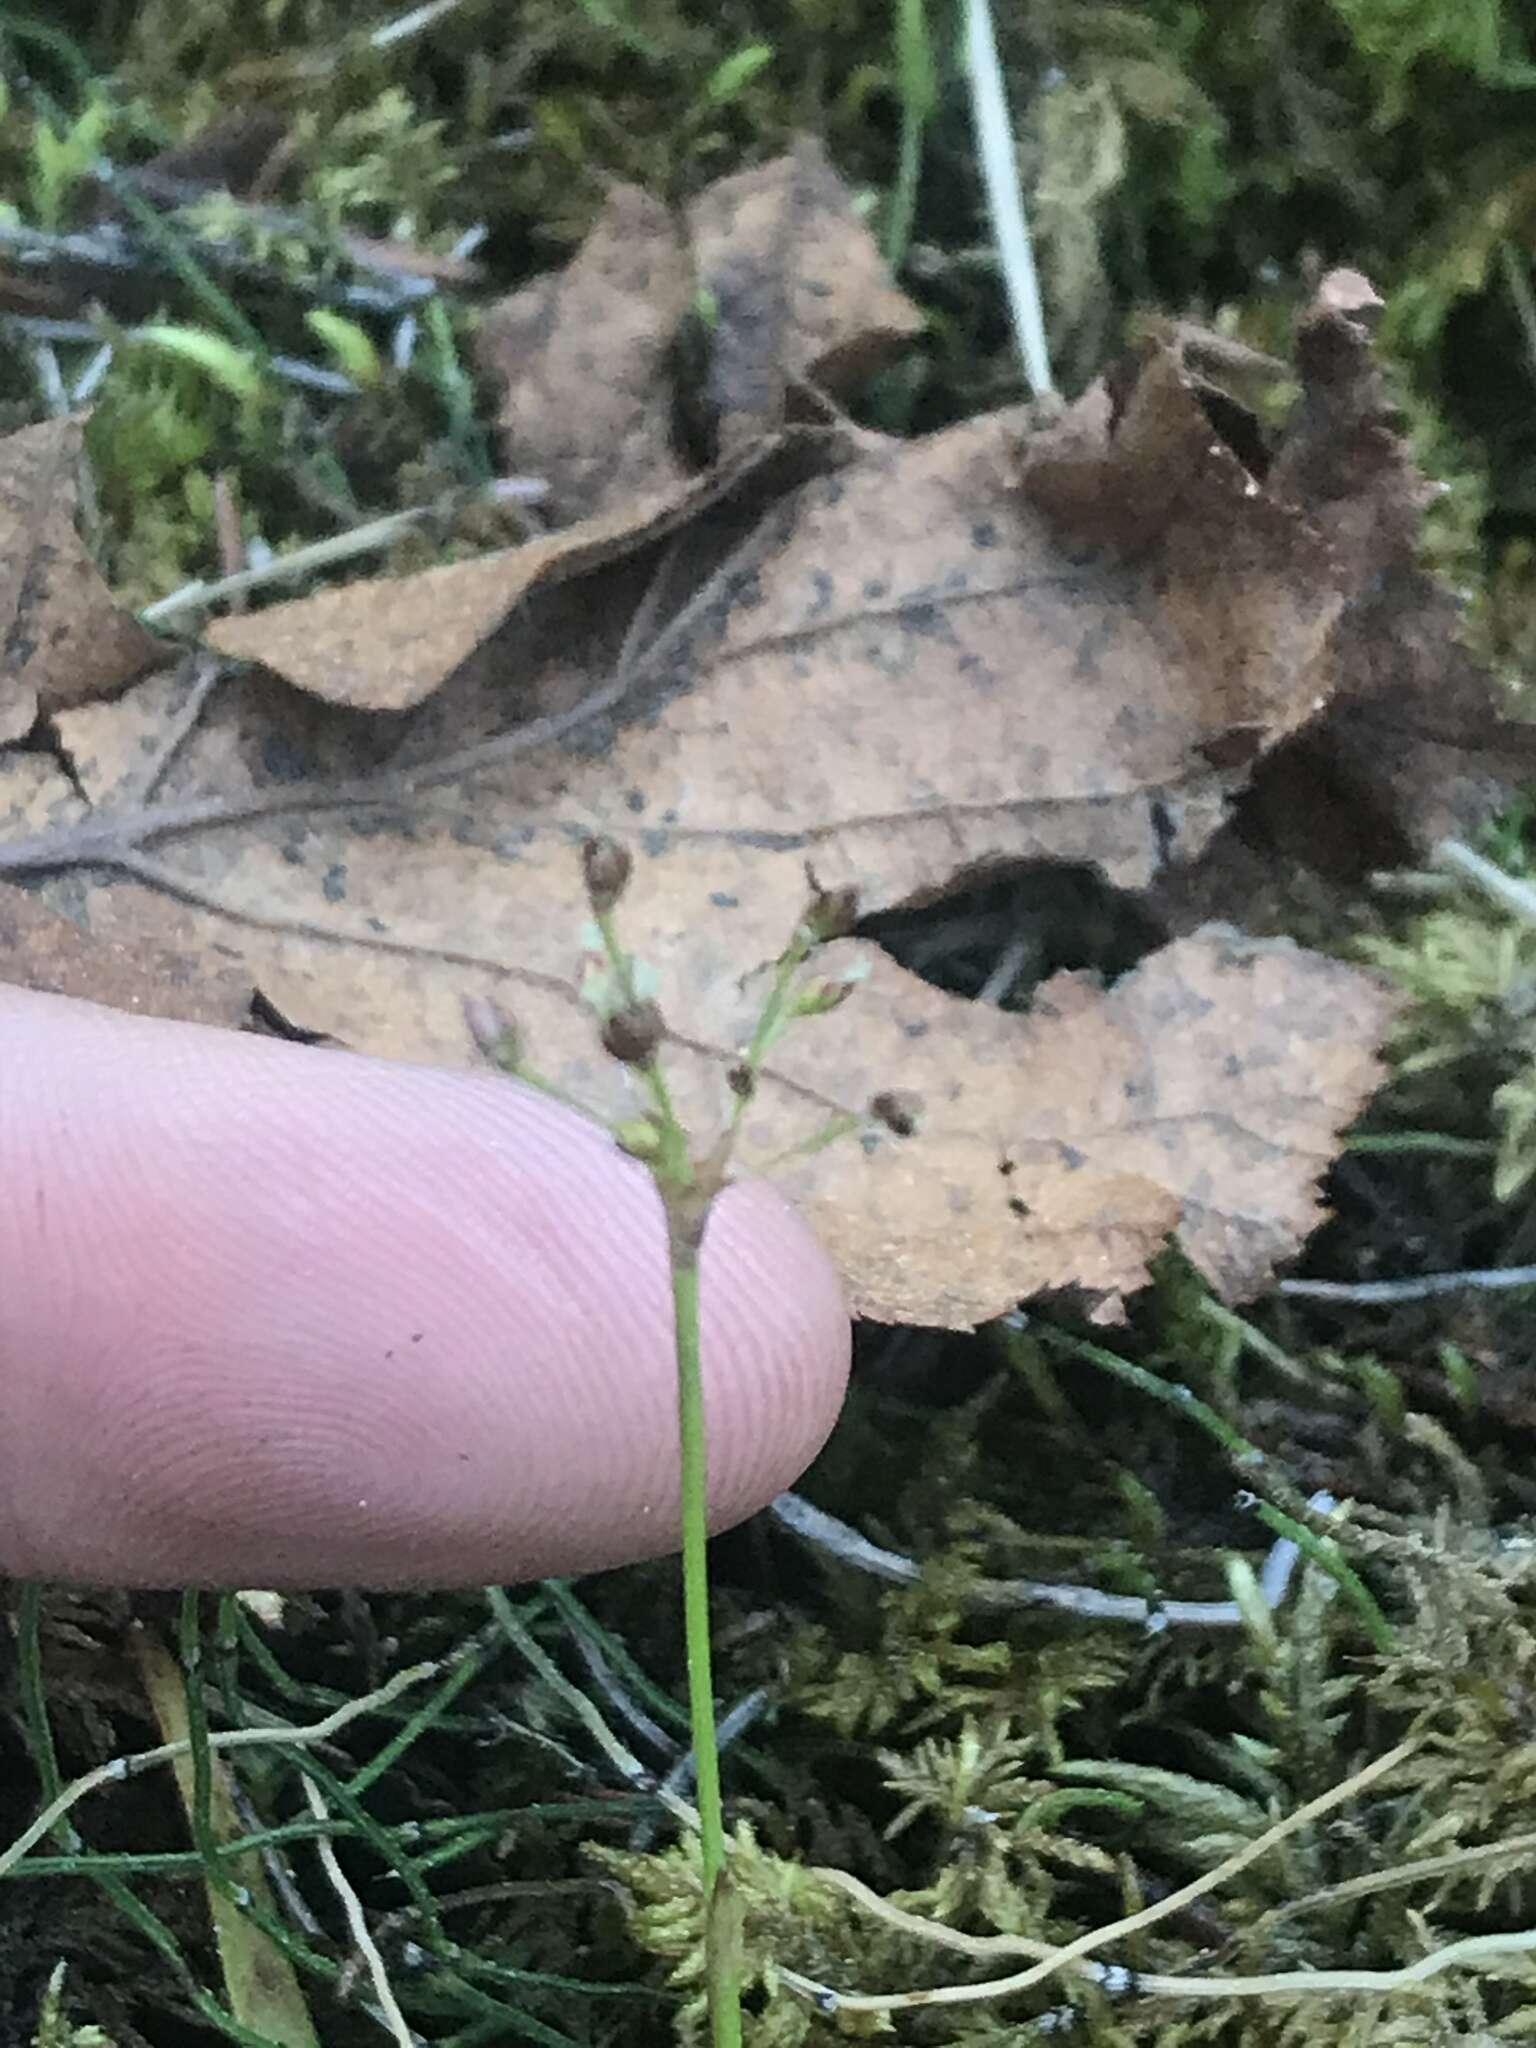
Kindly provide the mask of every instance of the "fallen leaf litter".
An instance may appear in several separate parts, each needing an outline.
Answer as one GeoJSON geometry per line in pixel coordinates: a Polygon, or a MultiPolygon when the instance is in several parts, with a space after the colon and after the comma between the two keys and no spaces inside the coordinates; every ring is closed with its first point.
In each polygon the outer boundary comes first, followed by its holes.
{"type": "MultiPolygon", "coordinates": [[[[1258,459],[1174,332],[1052,422],[1004,410],[906,444],[850,428],[818,394],[887,355],[914,327],[824,158],[809,147],[707,193],[681,224],[641,194],[620,191],[567,271],[492,311],[485,349],[506,366],[501,426],[509,462],[544,469],[571,524],[520,546],[404,576],[361,579],[209,625],[208,646],[251,663],[209,692],[145,776],[190,687],[185,667],[138,676],[157,648],[111,601],[34,487],[37,463],[73,459],[63,422],[0,442],[0,495],[20,533],[0,698],[13,741],[43,718],[58,753],[0,750],[0,876],[21,877],[115,957],[137,941],[204,965],[215,1015],[233,978],[306,1027],[373,1054],[467,1064],[464,997],[498,994],[553,1080],[609,1114],[633,1108],[579,1001],[580,841],[600,830],[633,850],[625,941],[656,970],[683,1114],[712,1126],[762,981],[804,902],[806,865],[872,913],[935,900],[980,875],[1029,862],[1089,867],[1136,893],[1206,857],[1256,764],[1300,740],[1346,762],[1410,843],[1487,807],[1523,746],[1455,636],[1454,608],[1412,558],[1423,491],[1390,424],[1369,353],[1374,293],[1351,273],[1328,279],[1300,329],[1301,405],[1272,459],[1258,459]],[[676,331],[703,293],[710,453],[702,469],[680,448],[671,413],[676,331]],[[568,328],[604,312],[578,357],[568,328]],[[53,621],[46,658],[28,620],[53,621]]],[[[1257,1292],[1319,1221],[1318,1179],[1376,1082],[1393,1000],[1373,976],[1320,954],[1213,926],[1171,940],[1107,990],[1086,974],[1048,979],[1023,1013],[944,994],[863,938],[830,947],[825,971],[870,964],[856,997],[784,1042],[747,1120],[742,1164],[762,1163],[883,1089],[921,1098],[917,1131],[819,1151],[786,1183],[840,1261],[856,1307],[871,1318],[963,1328],[1042,1290],[1075,1286],[1111,1319],[1172,1236],[1227,1299],[1257,1292]]],[[[64,983],[26,938],[8,949],[11,976],[123,1000],[76,959],[64,983]]]]}

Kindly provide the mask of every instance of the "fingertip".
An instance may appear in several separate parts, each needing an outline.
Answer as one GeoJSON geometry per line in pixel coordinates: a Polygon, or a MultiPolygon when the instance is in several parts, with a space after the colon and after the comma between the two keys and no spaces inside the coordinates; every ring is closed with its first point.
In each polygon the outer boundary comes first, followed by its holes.
{"type": "MultiPolygon", "coordinates": [[[[0,995],[0,1136],[0,1568],[20,1575],[119,1584],[447,1586],[575,1572],[676,1548],[678,1480],[676,1365],[664,1219],[654,1184],[600,1130],[517,1085],[119,1015],[74,1002],[0,995]]],[[[730,1187],[711,1216],[702,1249],[701,1305],[712,1519],[721,1527],[762,1507],[812,1459],[835,1419],[849,1367],[849,1326],[836,1273],[810,1232],[770,1186],[730,1187]]]]}
{"type": "Polygon", "coordinates": [[[747,1180],[726,1189],[713,1209],[702,1255],[702,1312],[708,1356],[710,1339],[720,1365],[706,1378],[706,1390],[721,1412],[712,1440],[716,1468],[711,1477],[711,1513],[717,1526],[728,1526],[765,1506],[811,1463],[830,1433],[842,1406],[851,1360],[851,1324],[840,1275],[807,1224],[769,1183],[747,1180]]]}

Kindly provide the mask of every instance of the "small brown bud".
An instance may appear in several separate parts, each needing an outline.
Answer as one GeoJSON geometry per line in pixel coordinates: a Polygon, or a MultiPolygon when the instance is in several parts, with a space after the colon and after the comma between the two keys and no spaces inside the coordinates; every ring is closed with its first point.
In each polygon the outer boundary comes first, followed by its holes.
{"type": "Polygon", "coordinates": [[[739,1063],[728,1070],[727,1083],[733,1095],[744,1101],[750,1101],[756,1091],[756,1076],[752,1068],[744,1063],[739,1063]]]}
{"type": "Polygon", "coordinates": [[[463,1005],[464,1020],[477,1050],[493,1064],[509,1070],[516,1066],[522,1053],[521,1037],[516,1022],[493,998],[478,995],[465,998],[463,1005]]]}
{"type": "Polygon", "coordinates": [[[898,1137],[909,1137],[915,1134],[922,1111],[921,1099],[911,1092],[883,1091],[872,1098],[869,1107],[869,1114],[898,1137]]]}
{"type": "Polygon", "coordinates": [[[795,1017],[812,1017],[826,1014],[840,1006],[853,992],[856,983],[846,979],[825,979],[807,984],[795,993],[791,1013],[795,1017]]]}
{"type": "Polygon", "coordinates": [[[613,1057],[625,1065],[642,1066],[649,1063],[665,1036],[665,1025],[661,1010],[654,1001],[642,1000],[628,1005],[605,1020],[601,1035],[604,1048],[613,1057]]]}
{"type": "Polygon", "coordinates": [[[611,912],[624,892],[632,873],[633,859],[629,849],[606,834],[587,838],[582,847],[583,878],[589,902],[595,916],[605,916],[611,912]]]}
{"type": "Polygon", "coordinates": [[[858,890],[851,885],[828,890],[820,884],[812,868],[807,863],[806,874],[811,893],[801,921],[818,945],[853,933],[858,915],[858,890]]]}

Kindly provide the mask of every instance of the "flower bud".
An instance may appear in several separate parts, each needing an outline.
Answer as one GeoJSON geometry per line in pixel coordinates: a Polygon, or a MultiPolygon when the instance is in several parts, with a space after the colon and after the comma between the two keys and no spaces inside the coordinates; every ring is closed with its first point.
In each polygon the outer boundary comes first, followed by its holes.
{"type": "Polygon", "coordinates": [[[594,915],[602,918],[613,910],[628,884],[633,869],[633,857],[628,848],[608,835],[588,837],[583,844],[581,857],[585,890],[594,915]]]}
{"type": "Polygon", "coordinates": [[[852,934],[858,917],[858,891],[853,885],[827,890],[818,881],[813,870],[807,865],[806,874],[811,893],[802,915],[802,924],[810,933],[814,942],[819,944],[852,934]]]}
{"type": "Polygon", "coordinates": [[[849,998],[857,984],[855,980],[841,978],[821,980],[809,983],[795,992],[790,1013],[795,1018],[820,1016],[834,1010],[849,998]]]}
{"type": "Polygon", "coordinates": [[[463,1011],[465,1023],[477,1050],[491,1063],[506,1070],[514,1069],[522,1056],[521,1035],[514,1019],[492,998],[482,995],[464,998],[463,1011]]]}
{"type": "Polygon", "coordinates": [[[653,1058],[665,1035],[665,1024],[661,1010],[653,1000],[639,1000],[617,1011],[603,1022],[601,1037],[604,1048],[613,1057],[625,1065],[644,1066],[653,1058]]]}

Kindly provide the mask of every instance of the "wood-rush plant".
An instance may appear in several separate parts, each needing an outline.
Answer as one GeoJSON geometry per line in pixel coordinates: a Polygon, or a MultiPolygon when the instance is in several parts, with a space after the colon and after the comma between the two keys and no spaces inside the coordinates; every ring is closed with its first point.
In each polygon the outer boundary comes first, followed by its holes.
{"type": "MultiPolygon", "coordinates": [[[[678,1115],[660,1058],[667,1034],[650,971],[623,948],[615,914],[632,872],[632,854],[615,839],[594,836],[582,849],[583,878],[593,921],[587,935],[591,957],[581,994],[599,1020],[604,1049],[634,1073],[647,1100],[641,1115],[612,1127],[621,1146],[648,1168],[665,1207],[672,1286],[680,1459],[682,1568],[685,1646],[697,1800],[708,2010],[714,2048],[734,2048],[740,2041],[740,1909],[727,1866],[714,1709],[707,1558],[707,1467],[700,1336],[700,1252],[709,1208],[726,1183],[737,1140],[769,1055],[794,1021],[827,1013],[845,1001],[862,975],[858,968],[832,979],[810,979],[801,972],[817,946],[852,929],[856,906],[855,892],[823,890],[808,869],[810,896],[787,946],[773,966],[768,991],[741,1056],[729,1073],[730,1107],[711,1143],[699,1150],[678,1115]]],[[[503,1071],[552,1093],[548,1083],[528,1065],[516,1027],[492,1003],[476,999],[465,1006],[468,1025],[482,1052],[503,1071]]],[[[914,1127],[914,1106],[886,1097],[871,1105],[871,1118],[904,1135],[914,1127]]],[[[860,1118],[840,1115],[795,1149],[813,1151],[858,1127],[860,1118]]]]}

